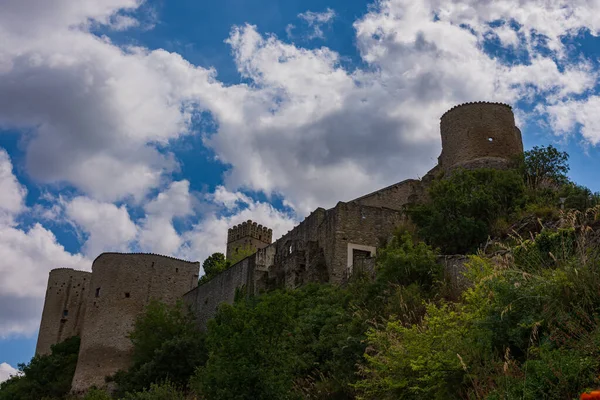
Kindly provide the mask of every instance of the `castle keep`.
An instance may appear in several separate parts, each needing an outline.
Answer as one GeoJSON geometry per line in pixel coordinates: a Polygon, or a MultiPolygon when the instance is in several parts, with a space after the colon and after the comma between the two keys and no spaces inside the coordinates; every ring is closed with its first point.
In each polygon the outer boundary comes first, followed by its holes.
{"type": "MultiPolygon", "coordinates": [[[[61,268],[50,271],[36,353],[48,354],[50,346],[74,335],[81,336],[81,348],[72,387],[73,392],[83,392],[93,385],[104,386],[104,378],[130,366],[132,345],[126,335],[131,331],[134,321],[152,298],[171,304],[181,298],[192,308],[201,329],[205,328],[208,320],[215,315],[218,306],[223,302],[231,303],[239,290],[249,295],[280,287],[294,288],[310,282],[343,283],[357,268],[370,268],[378,248],[385,244],[404,217],[402,210],[406,204],[426,200],[426,190],[430,182],[437,176],[457,168],[507,168],[513,157],[523,152],[521,131],[516,127],[511,107],[505,104],[480,102],[458,105],[444,114],[440,122],[442,149],[437,165],[421,180],[409,179],[346,202],[340,202],[330,209],[317,208],[297,226],[272,243],[272,230],[248,220],[228,230],[227,258],[244,247],[256,249],[255,253],[240,261],[202,285],[198,286],[199,262],[191,262],[154,254],[131,254],[103,253],[92,264],[92,273],[61,268]]],[[[457,271],[453,260],[449,269],[457,271]]]]}

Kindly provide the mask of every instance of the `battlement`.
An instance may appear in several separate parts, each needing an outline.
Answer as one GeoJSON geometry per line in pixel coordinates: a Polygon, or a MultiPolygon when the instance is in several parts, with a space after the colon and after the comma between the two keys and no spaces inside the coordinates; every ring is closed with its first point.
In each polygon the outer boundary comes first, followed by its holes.
{"type": "Polygon", "coordinates": [[[227,244],[246,237],[250,237],[256,239],[265,243],[270,244],[272,240],[272,229],[252,221],[253,220],[248,220],[229,229],[228,232],[227,244]]]}
{"type": "Polygon", "coordinates": [[[440,117],[440,122],[447,115],[453,111],[457,109],[465,106],[478,105],[492,105],[505,107],[512,111],[512,107],[508,104],[499,102],[477,101],[475,102],[467,102],[459,104],[454,106],[448,110],[440,117]]]}
{"type": "Polygon", "coordinates": [[[108,255],[131,256],[154,256],[173,260],[186,263],[193,264],[198,264],[198,261],[191,261],[185,260],[170,256],[154,253],[150,253],[136,252],[130,253],[110,252],[106,252],[100,254],[94,261],[94,262],[104,256],[108,255]]]}

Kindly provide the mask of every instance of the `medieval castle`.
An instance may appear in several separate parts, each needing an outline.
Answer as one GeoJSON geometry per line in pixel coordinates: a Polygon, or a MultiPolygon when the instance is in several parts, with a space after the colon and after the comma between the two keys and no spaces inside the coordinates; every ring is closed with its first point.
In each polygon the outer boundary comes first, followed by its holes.
{"type": "Polygon", "coordinates": [[[170,304],[182,298],[192,309],[202,330],[222,302],[233,302],[236,291],[243,288],[247,296],[278,287],[297,287],[308,282],[322,282],[341,283],[358,267],[373,261],[378,247],[385,243],[403,218],[403,205],[425,200],[427,185],[439,174],[455,168],[505,168],[513,157],[523,152],[521,131],[516,127],[511,107],[505,104],[481,102],[458,105],[441,116],[442,151],[436,166],[421,180],[406,180],[347,202],[340,202],[331,209],[318,208],[293,229],[272,243],[272,230],[249,221],[229,229],[227,240],[227,255],[241,247],[250,246],[258,251],[198,287],[200,263],[154,254],[131,254],[103,253],[94,260],[91,273],[62,268],[50,271],[36,351],[39,355],[49,353],[51,345],[75,335],[81,336],[81,347],[71,390],[76,393],[86,391],[90,386],[105,386],[105,378],[130,365],[132,345],[127,336],[136,318],[153,297],[170,304]]]}

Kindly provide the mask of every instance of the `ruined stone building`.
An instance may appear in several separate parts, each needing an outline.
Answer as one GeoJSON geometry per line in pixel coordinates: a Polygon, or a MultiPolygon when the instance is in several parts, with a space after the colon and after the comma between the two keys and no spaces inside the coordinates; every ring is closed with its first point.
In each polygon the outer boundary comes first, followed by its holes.
{"type": "Polygon", "coordinates": [[[265,290],[282,287],[294,288],[309,282],[341,283],[351,275],[354,269],[371,263],[379,247],[385,244],[403,218],[403,208],[406,204],[425,200],[427,186],[437,175],[458,168],[505,168],[523,149],[521,134],[515,123],[511,107],[505,104],[480,102],[463,104],[452,108],[441,117],[442,152],[435,167],[421,180],[406,180],[347,202],[340,202],[330,209],[317,208],[297,226],[272,243],[272,230],[250,221],[228,229],[227,256],[243,247],[252,247],[258,251],[198,287],[199,262],[190,262],[153,254],[129,254],[103,253],[92,263],[92,273],[60,268],[50,272],[36,352],[40,354],[48,354],[51,345],[74,335],[81,336],[81,348],[72,387],[73,392],[81,392],[93,385],[103,386],[105,377],[130,366],[132,346],[127,336],[136,318],[152,298],[172,304],[181,297],[194,311],[200,328],[204,328],[222,302],[233,302],[237,290],[252,296],[265,290]]]}

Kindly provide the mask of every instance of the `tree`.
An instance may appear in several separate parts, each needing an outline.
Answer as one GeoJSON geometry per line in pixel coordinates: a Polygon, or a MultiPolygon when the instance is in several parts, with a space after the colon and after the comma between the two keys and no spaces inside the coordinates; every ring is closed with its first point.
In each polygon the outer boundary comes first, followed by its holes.
{"type": "Polygon", "coordinates": [[[78,357],[80,341],[80,337],[71,337],[60,343],[51,346],[51,355],[35,355],[28,364],[19,364],[18,368],[23,375],[11,378],[0,385],[0,400],[24,400],[48,398],[61,398],[69,393],[78,357]]]}
{"type": "Polygon", "coordinates": [[[525,200],[525,190],[522,177],[515,170],[476,169],[454,171],[450,177],[437,180],[433,182],[428,190],[430,201],[426,203],[409,206],[407,210],[408,214],[419,229],[419,235],[430,244],[441,249],[446,254],[462,253],[475,250],[487,237],[490,231],[491,224],[500,217],[507,217],[524,204],[525,200]]]}
{"type": "Polygon", "coordinates": [[[226,260],[224,254],[217,252],[211,255],[204,261],[202,266],[205,273],[199,280],[199,284],[202,284],[208,281],[218,274],[231,266],[233,264],[228,260],[226,260]]]}
{"type": "Polygon", "coordinates": [[[553,183],[561,185],[568,182],[567,174],[570,169],[568,163],[569,155],[565,152],[561,152],[551,145],[539,147],[535,145],[531,150],[524,152],[524,173],[526,181],[529,187],[534,190],[538,189],[544,182],[553,183]]]}
{"type": "Polygon", "coordinates": [[[196,368],[205,362],[207,355],[204,343],[204,335],[197,329],[194,317],[190,311],[186,309],[181,301],[172,306],[153,300],[148,305],[145,312],[136,319],[133,330],[129,336],[133,344],[133,366],[127,371],[119,371],[114,378],[118,385],[119,393],[132,392],[150,388],[152,384],[168,381],[179,386],[185,386],[196,368]]]}

